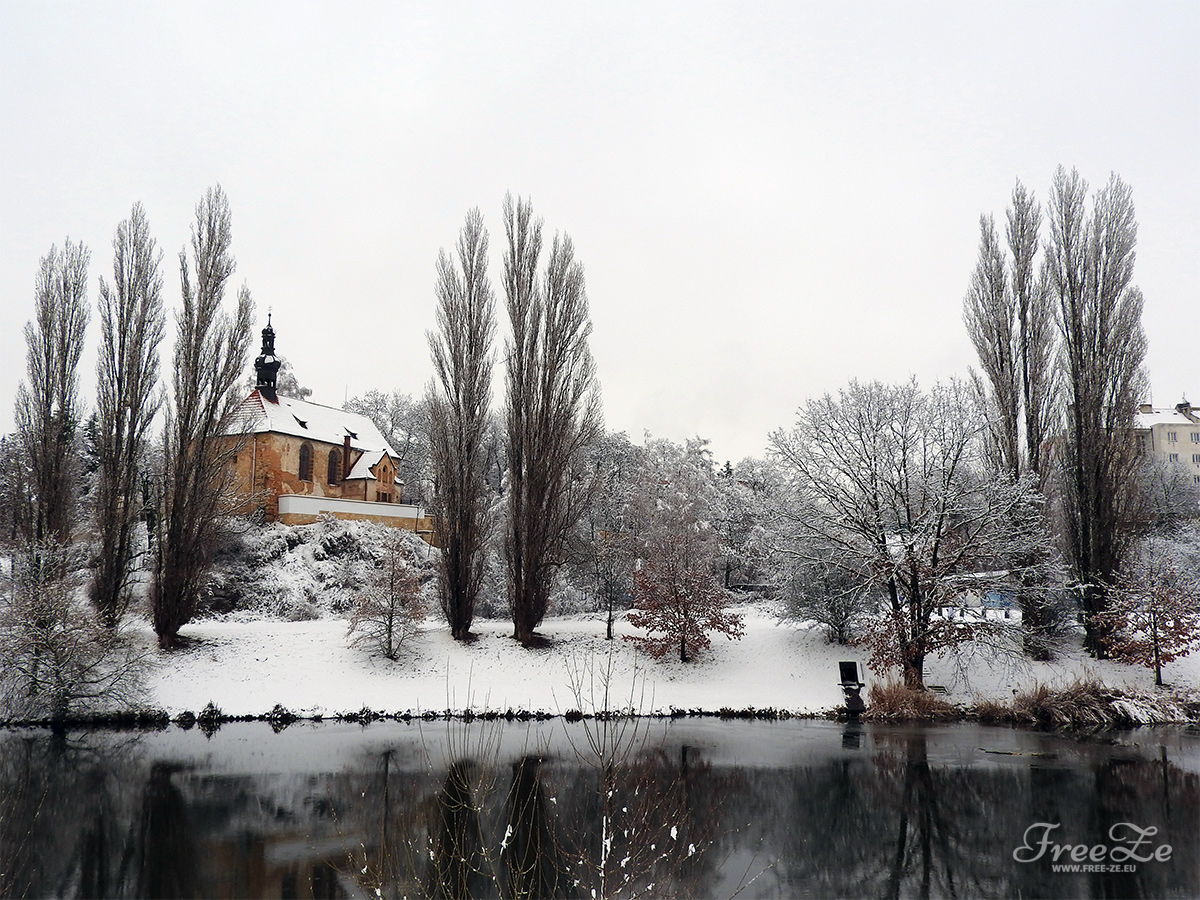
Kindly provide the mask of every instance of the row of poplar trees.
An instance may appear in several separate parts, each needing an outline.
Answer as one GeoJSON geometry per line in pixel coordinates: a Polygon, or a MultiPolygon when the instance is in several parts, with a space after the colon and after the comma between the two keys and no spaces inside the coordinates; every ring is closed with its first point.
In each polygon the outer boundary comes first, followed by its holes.
{"type": "Polygon", "coordinates": [[[454,257],[440,252],[437,267],[437,330],[428,335],[435,375],[429,390],[431,462],[435,497],[433,505],[442,552],[439,591],[442,608],[455,639],[467,641],[483,582],[487,544],[501,518],[503,555],[515,638],[526,646],[538,643],[536,630],[549,608],[554,574],[566,558],[568,540],[594,489],[587,465],[587,451],[602,434],[602,419],[595,368],[588,344],[591,329],[582,263],[576,261],[571,238],[556,233],[543,266],[542,220],[536,219],[530,202],[507,195],[503,207],[504,230],[503,283],[511,334],[504,351],[505,380],[506,508],[497,509],[485,478],[487,421],[490,402],[495,328],[495,298],[488,277],[488,236],[478,209],[467,214],[454,257]]]}
{"type": "MultiPolygon", "coordinates": [[[[98,279],[100,332],[95,417],[91,432],[97,470],[92,520],[98,543],[97,564],[91,578],[90,595],[101,623],[111,629],[119,624],[132,599],[136,524],[143,519],[149,523],[155,556],[151,591],[154,625],[161,647],[171,648],[198,606],[220,516],[227,511],[229,493],[222,479],[224,455],[234,451],[222,437],[237,399],[231,390],[241,373],[249,347],[253,309],[248,288],[240,288],[233,311],[224,310],[225,289],[234,271],[230,205],[220,186],[209,189],[196,208],[190,251],[180,250],[181,305],[175,316],[177,331],[168,392],[159,382],[159,346],[165,331],[162,258],[141,203],[117,228],[113,242],[113,282],[98,279]],[[154,461],[150,429],[161,412],[165,415],[161,460],[154,461]]],[[[67,239],[62,251],[53,246],[41,263],[36,282],[34,318],[25,326],[28,380],[18,390],[15,414],[20,453],[27,481],[13,512],[13,535],[30,548],[30,565],[43,579],[67,577],[66,556],[55,549],[69,546],[80,517],[76,509],[83,408],[78,389],[78,367],[90,314],[87,292],[88,249],[67,239]]]]}
{"type": "MultiPolygon", "coordinates": [[[[979,357],[982,373],[975,381],[988,406],[995,466],[1015,479],[1031,478],[1046,498],[1083,615],[1086,647],[1095,655],[1104,656],[1113,625],[1105,614],[1130,546],[1138,498],[1135,473],[1138,463],[1133,427],[1138,405],[1149,389],[1144,365],[1147,343],[1142,324],[1143,294],[1133,283],[1137,227],[1131,189],[1116,174],[1089,200],[1087,183],[1077,171],[1059,167],[1054,176],[1046,213],[1018,180],[1012,196],[1002,240],[991,215],[982,215],[979,257],[964,304],[964,320],[979,357]],[[1049,233],[1040,237],[1044,219],[1049,233]]],[[[1026,624],[1036,628],[1043,623],[1043,609],[1023,609],[1026,624]]]]}

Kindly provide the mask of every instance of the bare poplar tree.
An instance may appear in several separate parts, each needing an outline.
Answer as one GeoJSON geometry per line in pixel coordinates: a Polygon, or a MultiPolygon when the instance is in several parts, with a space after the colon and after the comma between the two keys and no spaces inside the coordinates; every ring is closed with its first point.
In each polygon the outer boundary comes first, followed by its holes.
{"type": "Polygon", "coordinates": [[[429,388],[430,445],[434,487],[434,508],[441,551],[439,589],[441,606],[455,640],[468,640],[484,572],[485,549],[489,528],[490,494],[486,480],[486,437],[492,365],[491,351],[495,325],[494,298],[487,275],[488,236],[478,209],[470,210],[459,237],[456,261],[440,251],[437,264],[438,332],[427,335],[437,380],[429,388]]]}
{"type": "Polygon", "coordinates": [[[41,261],[36,283],[34,319],[25,325],[28,383],[18,388],[15,417],[23,449],[29,461],[35,501],[32,519],[32,539],[66,542],[70,537],[74,500],[74,479],[77,460],[77,432],[81,415],[78,397],[78,366],[90,313],[86,294],[87,268],[91,254],[81,243],[73,244],[68,238],[61,253],[54,245],[41,261]]]}
{"type": "Polygon", "coordinates": [[[177,331],[172,380],[172,396],[167,408],[158,565],[152,594],[155,629],[162,649],[175,647],[179,629],[194,616],[201,595],[220,517],[235,508],[238,500],[230,482],[232,459],[239,445],[226,437],[238,398],[234,390],[250,349],[252,308],[249,288],[241,287],[233,316],[222,311],[225,287],[236,266],[231,251],[231,211],[221,187],[210,188],[197,206],[192,233],[192,265],[185,249],[180,252],[182,308],[176,315],[177,331]]]}
{"type": "Polygon", "coordinates": [[[987,386],[973,373],[976,389],[985,398],[995,467],[1010,474],[1014,479],[1020,477],[1021,461],[1019,441],[1020,397],[1015,356],[1016,344],[1014,333],[1016,304],[1007,280],[1004,255],[992,216],[983,214],[980,218],[980,237],[979,257],[964,304],[963,316],[968,332],[977,351],[987,386]]]}
{"type": "MultiPolygon", "coordinates": [[[[1018,179],[1008,208],[1006,233],[1009,255],[1006,259],[991,216],[981,216],[980,255],[964,305],[964,320],[979,357],[985,378],[972,373],[976,392],[983,400],[988,422],[990,466],[1014,480],[1031,471],[1041,488],[1045,481],[1042,457],[1054,400],[1054,370],[1052,364],[1054,343],[1052,302],[1044,279],[1033,275],[1042,210],[1018,179]]],[[[1024,590],[1021,594],[1027,653],[1045,659],[1056,623],[1056,611],[1045,604],[1040,591],[1024,590]]]]}
{"type": "Polygon", "coordinates": [[[1041,208],[1019,180],[1014,187],[1011,205],[1007,212],[1007,237],[1010,255],[1009,286],[1013,297],[1017,320],[1016,337],[1016,354],[1025,424],[1025,450],[1028,469],[1043,479],[1043,445],[1048,437],[1055,396],[1055,370],[1053,364],[1055,341],[1052,299],[1044,279],[1035,277],[1034,270],[1041,219],[1041,208]]]}
{"type": "Polygon", "coordinates": [[[99,565],[92,586],[92,598],[104,622],[110,627],[116,625],[127,607],[134,527],[141,510],[139,475],[144,466],[147,432],[163,401],[157,390],[159,361],[158,348],[164,333],[161,263],[162,255],[150,233],[143,205],[135,202],[129,219],[118,226],[113,242],[113,287],[100,278],[99,305],[101,329],[100,356],[97,368],[99,484],[96,521],[100,545],[99,565]]]}
{"type": "Polygon", "coordinates": [[[540,220],[535,220],[530,202],[514,201],[510,195],[505,197],[504,218],[508,246],[504,258],[506,301],[512,332],[506,359],[508,468],[508,515],[504,546],[515,638],[527,646],[536,641],[534,630],[548,612],[552,574],[566,559],[569,540],[594,484],[587,467],[587,450],[600,436],[602,423],[594,363],[587,344],[591,329],[582,264],[575,260],[573,244],[566,235],[554,238],[545,274],[537,277],[542,244],[540,220]]]}
{"type": "Polygon", "coordinates": [[[1017,479],[1026,469],[1041,476],[1043,452],[1054,401],[1054,354],[1053,302],[1043,279],[1034,274],[1042,210],[1031,194],[1017,180],[1006,216],[1007,259],[991,215],[980,216],[980,255],[964,302],[963,319],[980,359],[983,378],[973,375],[977,391],[986,401],[995,467],[1017,479]]]}
{"type": "Polygon", "coordinates": [[[1130,536],[1129,521],[1136,503],[1136,452],[1132,428],[1136,407],[1147,387],[1144,367],[1146,340],[1141,321],[1143,296],[1132,283],[1137,229],[1131,190],[1115,174],[1095,197],[1090,215],[1086,211],[1087,185],[1077,171],[1059,167],[1055,174],[1049,214],[1051,232],[1044,271],[1056,303],[1056,317],[1062,340],[1060,358],[1066,404],[1065,437],[1062,448],[1061,506],[1065,555],[1071,565],[1085,619],[1085,645],[1095,656],[1105,655],[1110,629],[1105,620],[1109,591],[1119,576],[1130,536]]]}

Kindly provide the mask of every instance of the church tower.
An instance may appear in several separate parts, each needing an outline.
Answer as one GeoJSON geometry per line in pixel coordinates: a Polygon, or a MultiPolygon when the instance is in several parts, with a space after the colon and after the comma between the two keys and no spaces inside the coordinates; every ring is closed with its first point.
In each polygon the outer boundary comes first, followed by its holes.
{"type": "Polygon", "coordinates": [[[262,346],[260,355],[255,359],[256,381],[256,388],[264,399],[274,403],[278,402],[276,392],[276,379],[281,362],[275,354],[275,333],[272,327],[269,312],[267,325],[262,331],[262,346]]]}

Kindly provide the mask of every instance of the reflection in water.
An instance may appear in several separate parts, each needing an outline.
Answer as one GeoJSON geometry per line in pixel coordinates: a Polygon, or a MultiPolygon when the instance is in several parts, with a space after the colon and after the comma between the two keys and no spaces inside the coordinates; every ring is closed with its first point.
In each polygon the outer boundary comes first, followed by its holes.
{"type": "Polygon", "coordinates": [[[1200,895],[1199,748],[1194,732],[1142,730],[1130,739],[1082,742],[1055,736],[964,726],[922,729],[853,724],[708,722],[661,726],[649,740],[625,744],[620,752],[586,752],[587,741],[562,740],[566,722],[528,731],[492,724],[498,736],[463,753],[454,741],[378,724],[360,732],[328,726],[272,732],[230,725],[209,741],[197,732],[141,735],[0,732],[0,897],[551,897],[694,896],[791,897],[1188,897],[1200,895]],[[1101,843],[1117,821],[1158,828],[1155,841],[1175,848],[1170,862],[1140,864],[1135,870],[1054,872],[1048,862],[1021,864],[1011,854],[1034,822],[1056,823],[1063,842],[1101,843]]]}
{"type": "Polygon", "coordinates": [[[568,896],[567,881],[560,856],[561,843],[554,834],[554,822],[547,810],[540,775],[541,758],[526,755],[512,764],[512,781],[507,800],[507,824],[501,847],[501,859],[506,870],[509,895],[514,897],[549,898],[568,896]]]}
{"type": "Polygon", "coordinates": [[[892,768],[891,780],[881,779],[880,784],[892,788],[881,792],[880,799],[893,814],[894,828],[885,896],[889,898],[912,895],[924,898],[935,896],[960,896],[965,871],[973,881],[972,888],[981,888],[987,872],[977,865],[971,865],[974,847],[986,822],[976,820],[971,785],[963,785],[960,791],[945,790],[945,785],[938,783],[927,757],[926,734],[920,733],[904,738],[903,755],[892,768]]]}
{"type": "Polygon", "coordinates": [[[482,898],[494,895],[493,875],[483,842],[479,808],[475,796],[479,768],[472,760],[458,760],[450,765],[441,791],[436,797],[436,815],[432,851],[431,896],[439,898],[482,898]]]}
{"type": "Polygon", "coordinates": [[[135,891],[137,896],[149,898],[185,898],[207,896],[199,881],[198,850],[191,825],[188,804],[171,778],[179,767],[157,762],[152,765],[143,798],[135,850],[137,857],[135,891]]]}

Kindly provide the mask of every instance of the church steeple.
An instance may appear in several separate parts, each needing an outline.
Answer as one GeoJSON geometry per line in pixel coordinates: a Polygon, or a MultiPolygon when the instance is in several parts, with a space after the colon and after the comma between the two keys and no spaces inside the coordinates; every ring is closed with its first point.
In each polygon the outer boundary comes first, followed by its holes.
{"type": "Polygon", "coordinates": [[[262,330],[262,343],[261,354],[255,359],[256,381],[256,388],[263,398],[271,402],[278,402],[276,392],[276,377],[282,362],[275,356],[275,333],[271,325],[271,314],[269,310],[267,326],[262,330]]]}

